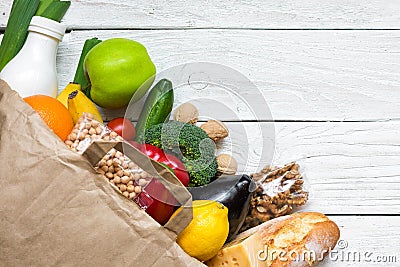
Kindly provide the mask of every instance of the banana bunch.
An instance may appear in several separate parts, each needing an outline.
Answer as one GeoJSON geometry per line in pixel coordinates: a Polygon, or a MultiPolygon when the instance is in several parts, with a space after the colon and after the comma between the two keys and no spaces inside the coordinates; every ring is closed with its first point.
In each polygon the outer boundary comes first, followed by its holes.
{"type": "Polygon", "coordinates": [[[81,85],[76,83],[69,83],[62,92],[58,95],[57,99],[65,106],[66,106],[70,113],[75,124],[84,113],[89,113],[93,115],[95,120],[99,121],[99,122],[103,123],[102,118],[96,106],[81,90],[81,85]]]}

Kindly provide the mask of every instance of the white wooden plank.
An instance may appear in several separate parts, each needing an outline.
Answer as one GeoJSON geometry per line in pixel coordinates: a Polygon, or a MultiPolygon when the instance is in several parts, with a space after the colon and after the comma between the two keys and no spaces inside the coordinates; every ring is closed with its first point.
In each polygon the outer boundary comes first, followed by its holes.
{"type": "MultiPolygon", "coordinates": [[[[186,2],[161,0],[153,1],[140,0],[136,1],[126,0],[73,0],[70,9],[66,15],[65,22],[71,28],[89,28],[93,29],[104,28],[195,28],[258,28],[281,29],[290,28],[294,29],[303,28],[343,28],[350,29],[359,28],[388,29],[399,28],[400,10],[400,5],[399,1],[386,0],[346,1],[342,0],[328,1],[321,0],[301,1],[246,0],[242,1],[211,1],[203,0],[186,2]]],[[[12,0],[3,0],[0,4],[0,26],[5,26],[12,0]]]]}
{"type": "Polygon", "coordinates": [[[334,250],[330,259],[326,259],[320,266],[328,267],[333,266],[337,267],[352,266],[400,266],[399,242],[400,216],[393,217],[383,216],[365,216],[361,217],[347,216],[329,216],[331,220],[335,221],[338,225],[341,232],[340,243],[334,250]]]}
{"type": "Polygon", "coordinates": [[[239,164],[239,172],[250,173],[257,171],[267,164],[280,165],[294,161],[299,163],[306,178],[311,198],[303,210],[318,211],[330,214],[399,214],[400,210],[399,184],[400,170],[400,136],[399,132],[400,124],[396,122],[390,123],[302,123],[244,123],[232,122],[226,124],[230,131],[230,137],[218,145],[218,153],[226,152],[234,155],[239,164]]]}
{"type": "MultiPolygon", "coordinates": [[[[259,91],[244,85],[236,89],[236,93],[249,102],[250,107],[237,97],[233,99],[223,90],[218,90],[212,86],[200,91],[192,88],[187,84],[176,91],[176,104],[203,97],[222,103],[210,106],[209,102],[199,101],[198,105],[205,116],[217,115],[222,120],[251,120],[255,118],[250,111],[263,111],[268,104],[274,120],[328,120],[333,121],[388,120],[400,118],[400,95],[398,91],[400,87],[400,31],[275,31],[261,30],[257,31],[245,30],[166,30],[140,31],[74,31],[66,36],[59,49],[58,64],[60,87],[64,86],[72,79],[84,40],[95,36],[104,39],[115,37],[131,38],[143,42],[160,72],[181,64],[189,62],[211,62],[224,65],[237,70],[258,87],[259,91]],[[264,97],[260,97],[260,91],[264,97]]],[[[257,119],[270,120],[271,116],[259,113],[257,119]]],[[[120,112],[111,112],[105,119],[124,114],[120,112]]],[[[182,80],[188,80],[191,73],[182,73],[182,80]]]]}

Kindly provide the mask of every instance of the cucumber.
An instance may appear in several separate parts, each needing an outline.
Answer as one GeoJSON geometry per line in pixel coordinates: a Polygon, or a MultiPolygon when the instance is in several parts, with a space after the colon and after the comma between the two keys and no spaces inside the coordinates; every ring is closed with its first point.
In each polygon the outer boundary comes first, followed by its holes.
{"type": "Polygon", "coordinates": [[[171,81],[166,79],[162,79],[152,88],[146,100],[136,125],[136,136],[135,141],[142,143],[144,139],[145,130],[154,125],[162,123],[166,121],[169,117],[172,110],[174,100],[174,96],[173,89],[171,81]]]}

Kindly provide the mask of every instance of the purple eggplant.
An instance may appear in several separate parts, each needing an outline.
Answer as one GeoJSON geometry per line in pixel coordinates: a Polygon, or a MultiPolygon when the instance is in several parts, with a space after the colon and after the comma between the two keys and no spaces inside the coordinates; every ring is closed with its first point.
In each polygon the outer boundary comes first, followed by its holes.
{"type": "Polygon", "coordinates": [[[214,200],[220,202],[228,208],[229,230],[227,241],[231,240],[235,236],[236,236],[244,221],[248,212],[251,194],[256,189],[256,185],[252,178],[247,175],[236,175],[232,176],[221,176],[209,184],[204,186],[188,188],[193,197],[193,200],[214,200]]]}

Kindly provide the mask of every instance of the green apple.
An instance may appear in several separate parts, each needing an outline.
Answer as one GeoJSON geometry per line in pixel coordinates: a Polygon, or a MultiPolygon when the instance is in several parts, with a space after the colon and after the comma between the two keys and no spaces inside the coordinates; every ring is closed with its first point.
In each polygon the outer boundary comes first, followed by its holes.
{"type": "Polygon", "coordinates": [[[137,101],[143,96],[150,87],[154,80],[156,69],[147,52],[146,48],[138,42],[123,38],[113,38],[102,42],[89,51],[84,62],[85,73],[91,84],[90,97],[99,106],[110,109],[115,109],[127,106],[130,101],[137,101]]]}

